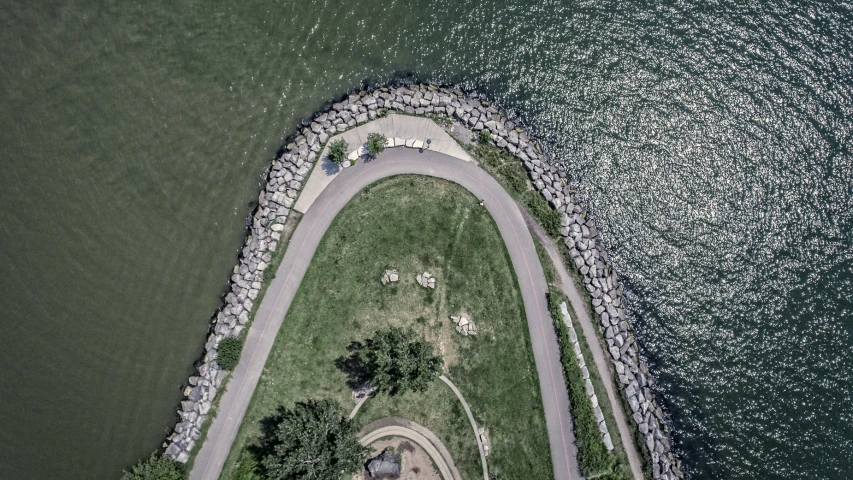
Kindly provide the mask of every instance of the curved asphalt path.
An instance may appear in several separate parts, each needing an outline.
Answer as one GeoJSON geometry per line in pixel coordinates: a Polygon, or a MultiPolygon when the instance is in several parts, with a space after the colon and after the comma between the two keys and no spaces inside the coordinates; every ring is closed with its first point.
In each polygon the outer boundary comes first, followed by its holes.
{"type": "Polygon", "coordinates": [[[366,446],[382,438],[395,436],[406,438],[418,444],[431,459],[439,471],[444,480],[462,480],[462,479],[448,450],[438,437],[424,426],[410,420],[398,417],[388,417],[376,421],[366,426],[359,434],[359,440],[362,445],[366,446]]]}
{"type": "Polygon", "coordinates": [[[218,478],[249,404],[280,326],[321,239],[339,211],[363,188],[385,177],[404,174],[417,174],[441,178],[458,184],[485,202],[485,206],[494,219],[508,250],[519,284],[525,309],[545,413],[555,480],[572,480],[580,478],[566,386],[563,379],[558,347],[546,302],[547,284],[530,234],[516,204],[506,191],[487,173],[471,162],[465,162],[440,153],[403,148],[393,148],[381,153],[376,160],[343,170],[318,197],[302,218],[293,234],[283,259],[260,305],[246,339],[243,354],[220,401],[217,416],[213,421],[190,474],[190,480],[214,480],[218,478]]]}

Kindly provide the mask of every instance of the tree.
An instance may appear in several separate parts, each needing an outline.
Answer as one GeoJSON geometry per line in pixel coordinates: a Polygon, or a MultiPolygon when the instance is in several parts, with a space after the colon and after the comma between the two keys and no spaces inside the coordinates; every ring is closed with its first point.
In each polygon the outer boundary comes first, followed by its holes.
{"type": "Polygon", "coordinates": [[[369,154],[374,157],[379,153],[384,150],[387,143],[387,138],[380,133],[370,133],[367,137],[367,143],[369,154]]]}
{"type": "Polygon", "coordinates": [[[128,472],[123,473],[121,480],[184,480],[186,477],[183,465],[173,461],[165,456],[160,455],[155,452],[148,459],[141,461],[128,472]]]}
{"type": "Polygon", "coordinates": [[[343,474],[351,474],[357,472],[371,451],[360,444],[356,436],[357,430],[350,420],[342,416],[340,404],[332,400],[298,402],[292,410],[279,407],[278,414],[264,420],[264,435],[257,450],[265,477],[272,480],[340,480],[343,474]]]}
{"type": "Polygon", "coordinates": [[[370,384],[378,391],[394,395],[408,391],[423,392],[434,378],[442,372],[442,361],[440,357],[433,354],[433,345],[419,338],[413,330],[394,327],[389,327],[376,333],[373,339],[368,340],[365,345],[364,358],[367,370],[370,376],[370,384]]]}
{"type": "Polygon", "coordinates": [[[340,165],[347,159],[348,144],[344,139],[339,139],[334,141],[329,144],[328,154],[328,158],[333,162],[340,165]]]}
{"type": "Polygon", "coordinates": [[[220,367],[225,370],[233,370],[238,363],[241,355],[244,341],[237,337],[226,337],[220,341],[216,360],[220,367]]]}

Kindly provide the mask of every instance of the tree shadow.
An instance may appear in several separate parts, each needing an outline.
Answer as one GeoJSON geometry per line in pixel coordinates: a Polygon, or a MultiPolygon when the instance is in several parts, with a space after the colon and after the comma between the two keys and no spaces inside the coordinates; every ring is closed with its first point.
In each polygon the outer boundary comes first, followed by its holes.
{"type": "MultiPolygon", "coordinates": [[[[256,442],[246,446],[246,454],[251,457],[252,469],[253,473],[263,476],[265,476],[266,470],[262,462],[264,458],[271,455],[275,455],[275,449],[281,442],[276,432],[277,427],[281,424],[288,412],[284,406],[279,406],[275,414],[265,417],[259,421],[261,433],[256,442]]],[[[248,458],[241,461],[249,460],[248,458]]]]}
{"type": "Polygon", "coordinates": [[[342,170],[342,167],[332,161],[326,156],[321,159],[321,167],[326,174],[326,175],[330,176],[335,174],[342,170]]]}
{"type": "Polygon", "coordinates": [[[362,387],[371,380],[371,373],[361,354],[365,347],[365,343],[354,341],[346,348],[350,355],[338,357],[335,361],[335,366],[347,376],[347,386],[352,389],[356,390],[362,387]]]}

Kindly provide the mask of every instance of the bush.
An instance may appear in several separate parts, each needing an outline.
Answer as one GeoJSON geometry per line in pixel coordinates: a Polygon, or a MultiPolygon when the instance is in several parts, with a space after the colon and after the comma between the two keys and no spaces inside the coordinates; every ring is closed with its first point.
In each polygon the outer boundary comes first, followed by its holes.
{"type": "Polygon", "coordinates": [[[328,150],[328,158],[333,162],[340,165],[347,159],[348,147],[349,149],[348,143],[342,139],[338,139],[330,143],[328,150]]]}
{"type": "Polygon", "coordinates": [[[386,108],[381,108],[379,112],[379,116],[382,117],[386,117],[388,114],[388,109],[386,108]]]}
{"type": "Polygon", "coordinates": [[[479,139],[479,144],[488,144],[491,139],[491,133],[488,129],[484,129],[479,132],[478,140],[479,139]]]}
{"type": "Polygon", "coordinates": [[[256,451],[260,459],[260,465],[265,474],[265,478],[273,480],[294,480],[301,479],[324,480],[339,480],[346,474],[354,474],[360,469],[370,450],[360,444],[356,436],[357,430],[350,420],[343,417],[340,405],[331,399],[318,401],[298,402],[291,411],[280,406],[277,415],[264,419],[263,426],[264,434],[256,451]]]}
{"type": "Polygon", "coordinates": [[[387,143],[387,138],[380,133],[370,133],[367,137],[367,143],[368,151],[371,156],[375,156],[382,151],[383,151],[387,143]]]}
{"type": "Polygon", "coordinates": [[[217,358],[217,363],[225,370],[233,370],[238,363],[242,352],[243,344],[244,343],[242,339],[237,337],[225,337],[219,344],[217,358]]]}
{"type": "Polygon", "coordinates": [[[155,452],[148,459],[141,461],[132,468],[130,472],[124,472],[120,480],[182,480],[186,478],[184,466],[166,457],[155,452]]]}
{"type": "Polygon", "coordinates": [[[241,455],[235,466],[234,473],[230,480],[260,480],[262,473],[256,457],[250,452],[244,450],[241,455]]]}

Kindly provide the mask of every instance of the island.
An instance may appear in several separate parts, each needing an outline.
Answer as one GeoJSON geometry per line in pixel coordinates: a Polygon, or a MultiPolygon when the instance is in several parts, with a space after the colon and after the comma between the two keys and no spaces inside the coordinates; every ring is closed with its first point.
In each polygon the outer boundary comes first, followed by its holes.
{"type": "Polygon", "coordinates": [[[440,478],[448,480],[475,478],[683,478],[680,461],[671,450],[667,427],[652,390],[654,379],[642,359],[622,302],[622,288],[597,227],[564,171],[555,166],[521,123],[478,94],[442,85],[399,84],[375,87],[351,94],[320,112],[280,149],[269,169],[230,288],[212,322],[203,357],[187,385],[175,428],[163,444],[164,450],[125,473],[127,478],[142,478],[154,468],[195,479],[340,478],[440,478]]]}

